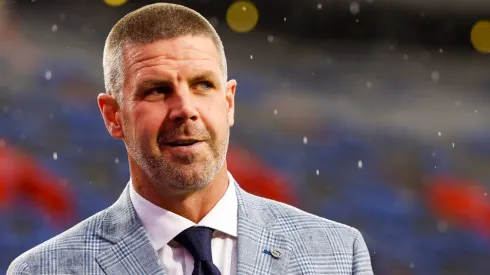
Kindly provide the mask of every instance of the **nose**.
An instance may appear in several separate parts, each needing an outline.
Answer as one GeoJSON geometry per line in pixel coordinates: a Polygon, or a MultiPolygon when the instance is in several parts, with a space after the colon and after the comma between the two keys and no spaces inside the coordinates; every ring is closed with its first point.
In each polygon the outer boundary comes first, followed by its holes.
{"type": "Polygon", "coordinates": [[[177,122],[189,120],[197,120],[199,116],[196,106],[194,97],[188,87],[178,87],[174,92],[171,97],[168,101],[169,105],[169,119],[172,121],[177,121],[177,122]]]}

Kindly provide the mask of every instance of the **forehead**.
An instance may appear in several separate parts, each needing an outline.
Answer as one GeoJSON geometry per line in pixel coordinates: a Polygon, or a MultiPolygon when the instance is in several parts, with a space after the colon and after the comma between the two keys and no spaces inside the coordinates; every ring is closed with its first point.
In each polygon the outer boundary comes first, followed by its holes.
{"type": "Polygon", "coordinates": [[[211,38],[202,36],[183,36],[167,40],[161,40],[148,44],[138,45],[132,44],[126,45],[123,52],[124,62],[124,66],[126,73],[126,81],[135,82],[143,81],[149,78],[155,78],[162,77],[166,78],[173,77],[184,77],[205,71],[210,71],[220,76],[221,69],[220,64],[220,56],[216,47],[211,38]]]}

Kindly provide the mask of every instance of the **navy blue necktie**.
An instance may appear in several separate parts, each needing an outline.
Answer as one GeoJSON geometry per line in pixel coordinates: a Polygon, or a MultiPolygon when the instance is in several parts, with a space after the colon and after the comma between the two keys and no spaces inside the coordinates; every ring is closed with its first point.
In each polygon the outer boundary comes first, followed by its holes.
{"type": "Polygon", "coordinates": [[[219,269],[213,264],[212,257],[211,246],[211,242],[213,231],[211,228],[203,227],[190,227],[182,232],[173,239],[186,248],[189,252],[194,258],[194,269],[191,275],[221,275],[219,269]]]}

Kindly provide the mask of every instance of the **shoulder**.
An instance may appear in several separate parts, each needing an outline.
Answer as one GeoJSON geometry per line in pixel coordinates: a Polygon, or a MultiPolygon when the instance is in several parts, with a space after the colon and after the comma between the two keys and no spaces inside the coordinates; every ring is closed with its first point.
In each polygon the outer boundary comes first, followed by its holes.
{"type": "Polygon", "coordinates": [[[369,275],[373,274],[369,252],[368,248],[360,231],[350,226],[324,218],[311,214],[289,205],[263,198],[253,196],[248,198],[250,207],[256,207],[255,211],[249,211],[260,217],[261,222],[269,222],[269,230],[275,232],[284,236],[284,240],[288,240],[291,246],[291,251],[296,251],[291,261],[291,269],[296,271],[292,273],[299,273],[302,268],[309,271],[313,268],[319,273],[324,274],[332,269],[330,265],[323,265],[327,262],[335,263],[344,270],[351,270],[353,274],[360,275],[362,274],[369,275]]]}
{"type": "Polygon", "coordinates": [[[7,271],[7,275],[26,275],[31,274],[30,268],[29,267],[27,263],[27,259],[28,255],[25,254],[27,253],[25,253],[15,259],[10,265],[7,271]]]}
{"type": "Polygon", "coordinates": [[[98,238],[96,232],[104,215],[107,210],[103,210],[92,216],[84,220],[60,234],[42,243],[18,256],[10,265],[7,274],[28,274],[37,273],[40,263],[43,262],[44,257],[51,257],[55,254],[57,258],[59,253],[69,254],[78,253],[84,253],[83,250],[93,243],[97,242],[98,238]]]}
{"type": "Polygon", "coordinates": [[[264,217],[265,222],[274,220],[271,229],[282,234],[289,236],[299,242],[323,243],[327,241],[332,244],[344,246],[353,247],[356,242],[364,242],[361,233],[356,228],[309,213],[290,205],[249,194],[247,200],[252,203],[248,206],[256,208],[260,211],[252,211],[264,217]]]}

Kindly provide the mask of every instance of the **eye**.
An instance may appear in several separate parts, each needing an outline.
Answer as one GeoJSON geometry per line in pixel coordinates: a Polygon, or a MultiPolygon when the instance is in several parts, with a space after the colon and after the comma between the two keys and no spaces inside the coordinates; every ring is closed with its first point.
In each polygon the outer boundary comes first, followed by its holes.
{"type": "Polygon", "coordinates": [[[156,87],[149,90],[145,93],[147,96],[150,95],[158,95],[167,94],[171,92],[171,87],[167,87],[161,86],[163,87],[156,87]]]}
{"type": "Polygon", "coordinates": [[[214,86],[211,82],[207,81],[202,81],[197,83],[197,88],[205,90],[213,89],[214,87],[214,86]]]}

